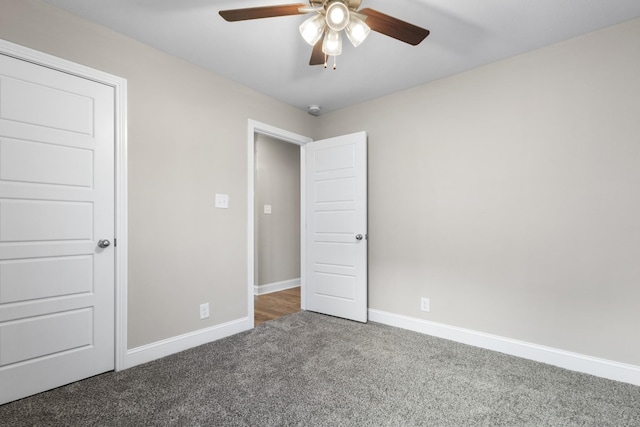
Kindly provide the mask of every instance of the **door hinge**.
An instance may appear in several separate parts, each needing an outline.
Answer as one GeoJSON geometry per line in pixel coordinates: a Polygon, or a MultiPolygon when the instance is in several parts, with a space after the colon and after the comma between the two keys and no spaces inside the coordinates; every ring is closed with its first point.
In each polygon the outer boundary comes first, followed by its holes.
{"type": "Polygon", "coordinates": [[[114,247],[117,247],[117,239],[114,238],[114,247]]]}

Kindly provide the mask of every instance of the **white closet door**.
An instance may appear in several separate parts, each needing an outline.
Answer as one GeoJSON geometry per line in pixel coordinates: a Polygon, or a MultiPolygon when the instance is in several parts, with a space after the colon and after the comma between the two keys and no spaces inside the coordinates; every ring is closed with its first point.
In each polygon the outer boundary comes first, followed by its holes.
{"type": "Polygon", "coordinates": [[[0,404],[114,369],[114,91],[111,87],[0,54],[0,385],[0,404]]]}

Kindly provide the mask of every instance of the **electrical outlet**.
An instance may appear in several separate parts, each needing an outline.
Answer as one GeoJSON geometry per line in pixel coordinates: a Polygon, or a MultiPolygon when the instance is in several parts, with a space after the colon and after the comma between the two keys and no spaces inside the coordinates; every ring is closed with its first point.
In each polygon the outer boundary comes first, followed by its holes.
{"type": "Polygon", "coordinates": [[[420,307],[421,311],[429,312],[430,310],[430,302],[429,298],[422,297],[421,299],[421,303],[420,307]]]}
{"type": "Polygon", "coordinates": [[[200,305],[200,319],[204,319],[209,318],[210,314],[209,313],[209,304],[208,302],[200,305]]]}

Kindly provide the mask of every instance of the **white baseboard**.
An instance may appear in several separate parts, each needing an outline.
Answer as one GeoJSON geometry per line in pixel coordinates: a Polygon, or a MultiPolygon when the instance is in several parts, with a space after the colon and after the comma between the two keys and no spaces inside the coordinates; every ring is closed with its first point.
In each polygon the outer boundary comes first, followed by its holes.
{"type": "Polygon", "coordinates": [[[301,282],[301,278],[297,278],[289,280],[254,286],[254,295],[262,295],[283,290],[294,288],[300,286],[301,282]]]}
{"type": "Polygon", "coordinates": [[[253,328],[253,319],[247,317],[174,337],[135,348],[127,351],[126,357],[124,365],[124,369],[148,362],[204,344],[224,338],[253,328]]]}
{"type": "Polygon", "coordinates": [[[526,342],[443,324],[377,310],[369,309],[369,320],[376,322],[458,342],[511,355],[552,365],[579,372],[640,386],[640,366],[626,364],[526,342]]]}

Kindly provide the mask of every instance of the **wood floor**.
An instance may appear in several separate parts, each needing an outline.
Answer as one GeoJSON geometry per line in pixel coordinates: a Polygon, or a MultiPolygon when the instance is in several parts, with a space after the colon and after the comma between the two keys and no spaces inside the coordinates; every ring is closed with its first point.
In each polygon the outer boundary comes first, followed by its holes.
{"type": "Polygon", "coordinates": [[[254,322],[256,326],[266,321],[272,320],[286,315],[295,313],[300,311],[300,287],[297,287],[254,297],[254,322]]]}

